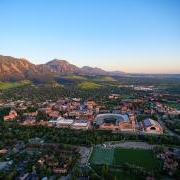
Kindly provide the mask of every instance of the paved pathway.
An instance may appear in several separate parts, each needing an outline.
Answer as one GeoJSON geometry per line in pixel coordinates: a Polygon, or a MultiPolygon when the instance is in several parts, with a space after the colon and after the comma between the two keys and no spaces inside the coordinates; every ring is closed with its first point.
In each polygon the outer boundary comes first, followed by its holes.
{"type": "Polygon", "coordinates": [[[91,148],[84,147],[80,147],[80,151],[79,152],[81,156],[80,163],[82,165],[86,165],[88,162],[91,151],[91,148]]]}

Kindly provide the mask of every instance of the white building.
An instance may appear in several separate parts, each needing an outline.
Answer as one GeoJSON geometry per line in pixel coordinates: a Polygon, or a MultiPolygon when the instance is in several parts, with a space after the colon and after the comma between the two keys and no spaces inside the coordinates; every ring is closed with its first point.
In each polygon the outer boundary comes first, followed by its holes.
{"type": "Polygon", "coordinates": [[[85,120],[76,120],[71,126],[71,128],[76,129],[88,129],[90,125],[90,122],[89,122],[85,120]]]}
{"type": "Polygon", "coordinates": [[[74,120],[72,119],[66,119],[61,117],[57,119],[56,125],[59,127],[68,127],[73,124],[74,120]]]}

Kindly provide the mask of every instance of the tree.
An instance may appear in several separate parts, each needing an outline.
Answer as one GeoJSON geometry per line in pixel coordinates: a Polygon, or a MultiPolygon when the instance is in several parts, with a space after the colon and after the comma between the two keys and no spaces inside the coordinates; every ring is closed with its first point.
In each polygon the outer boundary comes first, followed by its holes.
{"type": "Polygon", "coordinates": [[[47,118],[46,114],[40,111],[39,110],[36,118],[37,121],[43,120],[47,120],[47,118]]]}
{"type": "Polygon", "coordinates": [[[107,164],[105,164],[104,166],[103,164],[102,171],[102,176],[105,177],[103,178],[108,177],[109,172],[109,168],[107,164]]]}

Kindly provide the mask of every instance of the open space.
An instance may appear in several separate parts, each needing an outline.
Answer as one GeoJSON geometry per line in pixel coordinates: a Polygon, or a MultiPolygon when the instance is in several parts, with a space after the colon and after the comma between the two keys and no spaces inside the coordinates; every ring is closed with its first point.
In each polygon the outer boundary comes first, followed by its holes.
{"type": "Polygon", "coordinates": [[[114,154],[113,165],[121,165],[126,163],[137,166],[142,167],[143,167],[148,170],[150,170],[155,169],[160,167],[160,163],[156,158],[154,155],[152,150],[136,149],[128,149],[118,148],[114,150],[114,154]]]}
{"type": "Polygon", "coordinates": [[[0,89],[5,89],[14,88],[21,87],[27,85],[29,85],[31,82],[27,80],[23,80],[25,81],[13,82],[0,82],[0,89]]]}
{"type": "Polygon", "coordinates": [[[147,170],[151,170],[158,169],[160,166],[160,162],[156,158],[154,155],[152,150],[138,149],[134,149],[116,148],[109,148],[95,147],[91,155],[90,162],[92,164],[106,164],[115,166],[120,166],[124,164],[128,164],[137,166],[142,167],[143,167],[147,170]]]}
{"type": "Polygon", "coordinates": [[[79,84],[78,85],[79,88],[84,89],[94,89],[102,87],[100,86],[102,85],[92,82],[89,81],[85,81],[79,84]]]}
{"type": "Polygon", "coordinates": [[[95,147],[93,150],[92,155],[91,153],[90,163],[95,164],[106,164],[111,165],[113,164],[114,150],[115,149],[107,149],[99,147],[95,147]]]}

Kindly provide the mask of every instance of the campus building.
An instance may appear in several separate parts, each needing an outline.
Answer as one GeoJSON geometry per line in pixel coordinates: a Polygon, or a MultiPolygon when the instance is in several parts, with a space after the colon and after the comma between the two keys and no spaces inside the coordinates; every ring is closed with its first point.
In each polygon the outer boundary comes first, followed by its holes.
{"type": "Polygon", "coordinates": [[[97,126],[98,124],[99,129],[107,130],[122,131],[135,131],[135,116],[132,114],[126,115],[128,114],[123,115],[121,114],[117,114],[108,113],[104,114],[101,114],[97,115],[95,120],[96,124],[97,126]]]}
{"type": "Polygon", "coordinates": [[[90,125],[90,122],[85,120],[76,120],[71,126],[71,128],[76,129],[88,129],[90,125]]]}
{"type": "Polygon", "coordinates": [[[152,119],[148,118],[144,120],[143,120],[141,124],[142,128],[144,131],[144,132],[148,133],[161,134],[163,133],[163,129],[160,124],[156,121],[152,119]]]}

